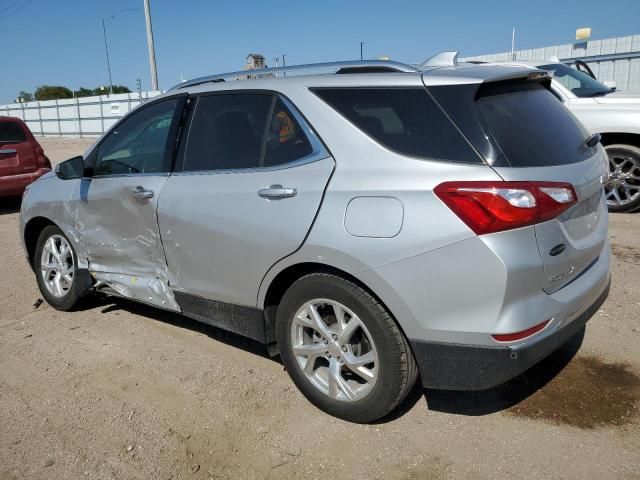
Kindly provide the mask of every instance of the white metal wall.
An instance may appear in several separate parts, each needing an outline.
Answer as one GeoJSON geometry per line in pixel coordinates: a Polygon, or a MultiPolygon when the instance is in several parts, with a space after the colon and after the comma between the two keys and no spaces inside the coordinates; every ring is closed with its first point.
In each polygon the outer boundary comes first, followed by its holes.
{"type": "MultiPolygon", "coordinates": [[[[516,60],[548,60],[552,57],[556,57],[565,62],[579,59],[586,62],[600,81],[615,81],[619,90],[640,90],[640,35],[612,38],[578,43],[515,51],[516,60]]],[[[476,60],[481,61],[511,61],[511,52],[503,52],[498,54],[481,55],[462,59],[462,61],[476,60]]]]}
{"type": "Polygon", "coordinates": [[[23,118],[34,135],[45,136],[100,136],[120,118],[143,101],[159,95],[160,91],[142,92],[141,96],[137,93],[105,95],[70,99],[7,104],[0,106],[0,115],[23,118]]]}

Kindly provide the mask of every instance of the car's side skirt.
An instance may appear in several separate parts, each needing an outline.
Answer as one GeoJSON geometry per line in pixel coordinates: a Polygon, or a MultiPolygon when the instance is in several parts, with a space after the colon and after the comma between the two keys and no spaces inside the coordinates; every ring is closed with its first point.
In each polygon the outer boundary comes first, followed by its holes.
{"type": "Polygon", "coordinates": [[[256,340],[262,343],[267,343],[265,329],[264,313],[262,309],[217,301],[182,292],[174,291],[174,296],[184,315],[207,324],[256,340]]]}

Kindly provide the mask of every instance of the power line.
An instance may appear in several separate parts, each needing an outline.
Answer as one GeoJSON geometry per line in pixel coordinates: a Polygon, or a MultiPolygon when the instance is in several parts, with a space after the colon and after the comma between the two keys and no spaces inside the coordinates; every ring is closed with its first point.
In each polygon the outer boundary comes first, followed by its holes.
{"type": "Polygon", "coordinates": [[[0,14],[1,14],[10,9],[15,5],[19,3],[19,2],[23,0],[15,0],[11,2],[6,7],[0,10],[0,14]]]}
{"type": "MultiPolygon", "coordinates": [[[[25,2],[19,5],[14,9],[3,15],[0,15],[0,18],[7,18],[22,10],[25,7],[30,4],[34,0],[26,0],[25,2]]],[[[2,11],[5,13],[6,9],[2,11]]]]}

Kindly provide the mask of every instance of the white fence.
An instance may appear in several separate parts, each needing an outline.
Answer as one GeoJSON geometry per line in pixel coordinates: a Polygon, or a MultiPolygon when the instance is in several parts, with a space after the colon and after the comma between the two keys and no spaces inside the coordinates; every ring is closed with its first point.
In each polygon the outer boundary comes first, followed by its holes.
{"type": "Polygon", "coordinates": [[[4,115],[21,118],[26,122],[34,135],[43,136],[84,136],[91,137],[100,136],[119,119],[140,103],[160,94],[160,91],[148,91],[141,94],[135,93],[106,95],[68,99],[7,104],[0,106],[0,115],[4,115]]]}

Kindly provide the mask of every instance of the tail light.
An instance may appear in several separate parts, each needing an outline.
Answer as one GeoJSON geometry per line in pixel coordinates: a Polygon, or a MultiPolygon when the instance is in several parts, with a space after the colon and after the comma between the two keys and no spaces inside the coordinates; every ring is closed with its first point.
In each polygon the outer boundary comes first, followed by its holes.
{"type": "Polygon", "coordinates": [[[577,197],[573,187],[570,183],[548,182],[520,182],[488,181],[462,182],[446,182],[439,185],[434,189],[434,193],[463,221],[478,235],[486,234],[518,228],[543,222],[555,218],[576,203],[577,197]]]}
{"type": "Polygon", "coordinates": [[[52,169],[50,161],[46,156],[42,147],[38,146],[36,149],[37,163],[39,167],[43,168],[47,168],[52,169]]]}

